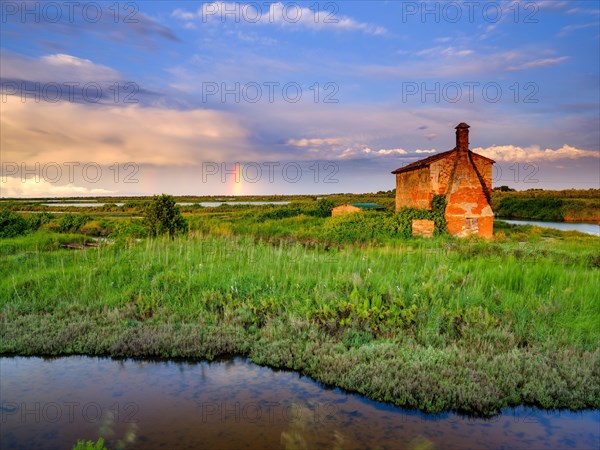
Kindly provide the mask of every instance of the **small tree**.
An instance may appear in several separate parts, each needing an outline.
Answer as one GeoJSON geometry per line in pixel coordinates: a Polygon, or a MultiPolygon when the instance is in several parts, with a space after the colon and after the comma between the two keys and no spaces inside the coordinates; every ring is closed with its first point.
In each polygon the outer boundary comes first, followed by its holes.
{"type": "Polygon", "coordinates": [[[158,196],[153,196],[152,200],[145,210],[145,216],[144,223],[149,229],[151,235],[155,236],[167,233],[172,237],[179,231],[185,231],[187,227],[187,223],[181,214],[180,208],[176,204],[174,197],[166,194],[158,196]]]}
{"type": "Polygon", "coordinates": [[[316,212],[317,217],[327,217],[331,216],[331,211],[334,207],[335,205],[333,201],[329,199],[325,198],[322,198],[317,201],[316,212]]]}

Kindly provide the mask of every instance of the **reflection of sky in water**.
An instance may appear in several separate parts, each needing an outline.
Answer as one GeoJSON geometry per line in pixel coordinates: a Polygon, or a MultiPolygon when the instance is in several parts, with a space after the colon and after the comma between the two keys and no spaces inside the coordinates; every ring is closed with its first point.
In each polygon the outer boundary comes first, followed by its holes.
{"type": "Polygon", "coordinates": [[[351,449],[374,448],[549,448],[597,448],[600,437],[599,411],[579,413],[540,410],[522,407],[506,410],[503,415],[489,420],[464,418],[451,413],[428,415],[372,401],[335,389],[326,388],[294,372],[276,371],[251,364],[240,358],[211,363],[159,362],[80,357],[72,357],[49,360],[17,357],[0,359],[2,428],[0,436],[0,448],[70,448],[77,440],[104,437],[109,448],[228,448],[251,449],[278,448],[336,448],[351,449]],[[56,410],[63,414],[56,420],[56,410]],[[73,405],[70,418],[69,404],[73,405]]]}

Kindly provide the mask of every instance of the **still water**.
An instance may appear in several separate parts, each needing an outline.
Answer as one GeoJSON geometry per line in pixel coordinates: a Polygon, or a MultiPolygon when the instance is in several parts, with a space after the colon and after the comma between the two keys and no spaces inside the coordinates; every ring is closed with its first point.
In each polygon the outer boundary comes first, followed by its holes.
{"type": "Polygon", "coordinates": [[[428,415],[369,400],[361,396],[326,387],[294,372],[273,370],[255,365],[242,357],[213,362],[188,362],[133,360],[73,356],[54,359],[19,357],[0,357],[0,387],[1,411],[0,449],[70,449],[78,439],[96,439],[103,437],[108,448],[149,449],[412,449],[477,449],[488,448],[525,449],[598,448],[600,437],[600,411],[573,412],[563,411],[545,411],[523,407],[505,410],[502,415],[489,420],[468,418],[452,414],[428,415]]]}
{"type": "Polygon", "coordinates": [[[517,225],[533,225],[541,227],[551,228],[566,231],[578,231],[589,234],[600,236],[600,225],[591,223],[583,223],[561,222],[530,221],[498,219],[504,222],[517,225]]]}
{"type": "MultiPolygon", "coordinates": [[[[273,205],[285,205],[291,203],[288,201],[250,201],[246,202],[240,201],[232,201],[228,202],[178,202],[177,205],[184,206],[199,205],[205,207],[217,207],[223,205],[273,205]]],[[[67,203],[53,202],[51,203],[42,203],[42,205],[54,207],[101,207],[105,205],[105,203],[87,203],[83,202],[75,203],[67,203]]],[[[118,206],[123,206],[125,203],[114,203],[118,206]]]]}
{"type": "MultiPolygon", "coordinates": [[[[105,205],[105,203],[88,203],[84,202],[74,203],[66,203],[55,202],[51,203],[40,203],[45,206],[56,207],[101,207],[105,205]]],[[[123,206],[125,204],[123,203],[115,203],[115,205],[119,206],[123,206]]]]}

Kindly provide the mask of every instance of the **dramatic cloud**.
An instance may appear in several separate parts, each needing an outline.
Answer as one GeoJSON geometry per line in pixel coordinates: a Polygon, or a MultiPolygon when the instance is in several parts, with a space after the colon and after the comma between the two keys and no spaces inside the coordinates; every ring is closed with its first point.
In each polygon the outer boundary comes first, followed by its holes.
{"type": "Polygon", "coordinates": [[[79,161],[110,165],[117,161],[172,166],[197,164],[203,161],[246,160],[256,156],[248,144],[248,133],[237,118],[226,112],[199,109],[184,111],[162,108],[143,108],[135,105],[127,106],[100,106],[66,102],[54,103],[28,101],[23,103],[18,96],[6,96],[2,106],[0,143],[3,161],[35,163],[79,161]]]}
{"type": "Polygon", "coordinates": [[[503,146],[494,146],[486,148],[477,148],[471,149],[475,152],[499,162],[504,161],[509,162],[516,161],[554,161],[564,159],[576,159],[586,157],[600,157],[600,151],[582,150],[566,145],[556,150],[548,149],[542,150],[539,146],[521,147],[509,145],[503,146]]]}

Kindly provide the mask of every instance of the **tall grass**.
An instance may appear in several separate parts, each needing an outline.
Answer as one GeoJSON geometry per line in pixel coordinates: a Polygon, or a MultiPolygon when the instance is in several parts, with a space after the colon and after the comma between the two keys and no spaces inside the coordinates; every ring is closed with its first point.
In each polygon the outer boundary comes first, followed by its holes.
{"type": "MultiPolygon", "coordinates": [[[[107,308],[133,308],[144,318],[163,314],[184,322],[200,315],[212,316],[217,312],[235,321],[240,313],[246,321],[261,323],[282,315],[328,322],[337,332],[351,326],[366,326],[378,335],[390,337],[407,332],[444,345],[478,333],[479,339],[498,340],[498,329],[510,334],[518,345],[560,343],[592,350],[600,339],[600,305],[597,287],[600,283],[600,271],[595,266],[594,251],[583,242],[528,243],[526,254],[521,243],[492,243],[446,240],[416,240],[404,245],[359,248],[354,246],[329,250],[281,241],[275,244],[239,236],[195,236],[178,239],[152,239],[79,251],[30,252],[26,250],[7,255],[0,265],[0,305],[14,314],[48,312],[68,315],[77,312],[100,313],[107,308]],[[565,253],[574,256],[566,260],[565,253]]],[[[19,242],[30,239],[32,249],[47,237],[43,234],[2,243],[3,248],[19,247],[19,242]]]]}

